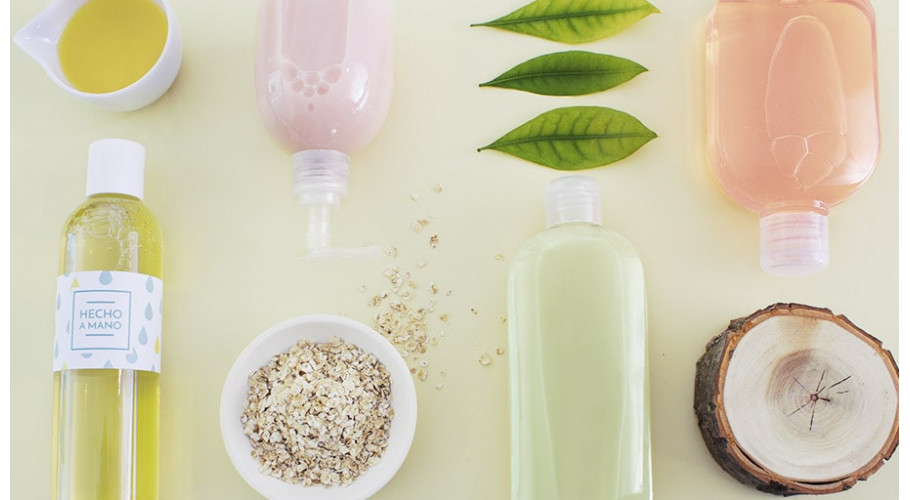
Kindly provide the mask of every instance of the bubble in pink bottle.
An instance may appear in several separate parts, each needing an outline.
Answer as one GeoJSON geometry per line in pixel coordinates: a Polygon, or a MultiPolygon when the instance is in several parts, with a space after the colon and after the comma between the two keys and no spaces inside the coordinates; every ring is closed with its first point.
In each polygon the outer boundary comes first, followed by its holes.
{"type": "Polygon", "coordinates": [[[301,204],[309,209],[306,249],[306,257],[349,256],[379,253],[376,247],[350,248],[331,247],[328,216],[348,193],[349,155],[363,148],[376,136],[388,113],[392,92],[393,14],[391,0],[260,0],[255,71],[255,82],[258,106],[262,119],[272,136],[293,155],[293,192],[301,204]]]}
{"type": "Polygon", "coordinates": [[[760,215],[761,266],[767,273],[786,276],[810,275],[824,270],[828,264],[828,210],[846,199],[867,180],[875,168],[879,150],[876,45],[874,11],[869,0],[718,0],[707,25],[707,104],[709,161],[714,174],[729,197],[760,215]]]}

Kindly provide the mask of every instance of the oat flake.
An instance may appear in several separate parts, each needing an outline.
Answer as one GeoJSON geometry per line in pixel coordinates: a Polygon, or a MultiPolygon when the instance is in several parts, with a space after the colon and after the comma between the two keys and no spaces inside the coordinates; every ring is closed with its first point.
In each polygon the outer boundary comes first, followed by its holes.
{"type": "Polygon", "coordinates": [[[373,355],[352,344],[333,338],[330,342],[318,344],[302,340],[287,351],[277,355],[249,376],[249,394],[240,420],[252,446],[251,454],[259,463],[261,472],[292,484],[333,486],[349,484],[371,466],[377,464],[389,441],[389,431],[394,413],[391,403],[391,376],[383,364],[373,355]]]}

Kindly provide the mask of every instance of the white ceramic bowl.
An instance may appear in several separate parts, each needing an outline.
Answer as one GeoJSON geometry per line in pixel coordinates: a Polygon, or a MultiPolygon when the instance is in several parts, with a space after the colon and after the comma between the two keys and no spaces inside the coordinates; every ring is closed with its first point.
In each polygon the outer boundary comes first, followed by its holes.
{"type": "Polygon", "coordinates": [[[406,457],[412,442],[416,426],[417,410],[416,393],[412,377],[406,364],[394,347],[378,333],[363,324],[343,317],[328,315],[309,315],[288,320],[272,327],[253,340],[237,358],[226,379],[221,399],[220,420],[223,441],[234,466],[247,483],[259,493],[272,500],[350,500],[367,498],[383,487],[396,473],[406,457]],[[287,350],[302,339],[318,342],[328,342],[334,336],[353,344],[374,355],[390,371],[392,386],[392,403],[395,413],[391,423],[389,443],[378,463],[359,476],[350,485],[327,488],[321,485],[307,487],[287,483],[262,473],[258,461],[251,457],[251,445],[242,428],[240,418],[248,396],[248,376],[277,354],[287,350]]]}

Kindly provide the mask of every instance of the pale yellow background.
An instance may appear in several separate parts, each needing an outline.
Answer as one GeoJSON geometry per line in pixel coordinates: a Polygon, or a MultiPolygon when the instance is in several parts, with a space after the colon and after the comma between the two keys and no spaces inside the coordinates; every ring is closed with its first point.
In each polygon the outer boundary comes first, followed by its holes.
{"type": "MultiPolygon", "coordinates": [[[[94,109],[56,88],[33,61],[11,48],[11,307],[12,499],[42,499],[48,496],[53,305],[60,228],[68,213],[82,200],[88,143],[102,137],[128,137],[148,147],[146,202],[159,216],[165,238],[166,319],[162,387],[161,499],[257,499],[235,472],[223,448],[218,425],[218,407],[223,380],[236,355],[261,331],[286,318],[309,313],[342,313],[368,324],[375,312],[358,286],[380,287],[384,267],[394,262],[411,269],[423,257],[430,261],[417,280],[455,292],[440,305],[452,318],[440,343],[429,351],[431,379],[417,383],[419,406],[418,432],[406,463],[377,499],[502,499],[508,497],[508,359],[493,352],[506,345],[505,284],[508,264],[494,261],[495,253],[510,259],[525,240],[543,227],[542,190],[559,173],[494,152],[475,153],[475,149],[542,111],[565,105],[604,105],[631,112],[661,136],[632,157],[613,166],[589,171],[602,184],[604,224],[624,234],[640,251],[648,279],[652,391],[654,497],[658,500],[762,499],[771,497],[735,482],[713,462],[702,441],[691,406],[695,365],[707,341],[732,319],[781,300],[829,307],[871,332],[898,355],[898,277],[897,0],[877,0],[882,146],[878,171],[857,195],[831,213],[831,267],[820,276],[782,280],[762,273],[758,266],[758,218],[725,197],[707,170],[704,151],[703,26],[711,0],[656,0],[663,12],[614,37],[579,48],[633,58],[651,71],[607,93],[577,98],[554,98],[475,86],[527,58],[569,47],[530,37],[467,25],[494,18],[522,5],[524,0],[396,0],[395,95],[388,121],[373,144],[353,156],[351,194],[334,223],[336,242],[355,244],[370,241],[399,248],[399,258],[357,263],[305,263],[297,258],[303,244],[304,215],[290,196],[289,154],[279,149],[260,124],[252,90],[256,1],[173,0],[184,35],[184,63],[174,86],[160,101],[141,111],[119,114],[94,109]],[[423,234],[412,233],[411,222],[430,213],[435,216],[423,234]],[[493,366],[481,367],[476,360],[484,351],[493,354],[493,366]],[[439,248],[430,251],[427,238],[439,234],[439,248]]],[[[872,479],[837,497],[844,500],[897,498],[897,454],[872,479]]],[[[12,0],[11,27],[14,32],[43,8],[42,1],[12,0]]]]}

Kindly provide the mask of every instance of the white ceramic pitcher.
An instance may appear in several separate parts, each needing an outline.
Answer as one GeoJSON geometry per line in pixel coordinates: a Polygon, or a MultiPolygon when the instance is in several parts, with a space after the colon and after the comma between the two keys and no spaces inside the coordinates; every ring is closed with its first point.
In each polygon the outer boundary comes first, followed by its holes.
{"type": "Polygon", "coordinates": [[[60,87],[70,93],[101,108],[113,111],[131,111],[147,106],[163,95],[172,84],[178,72],[182,56],[182,40],[175,14],[166,0],[153,0],[165,13],[168,25],[168,31],[164,47],[159,58],[150,70],[138,80],[128,86],[112,92],[104,93],[90,93],[79,91],[70,84],[64,74],[60,64],[57,47],[63,31],[73,15],[87,0],[52,0],[46,9],[28,23],[14,35],[13,41],[42,66],[50,78],[60,87]]]}

